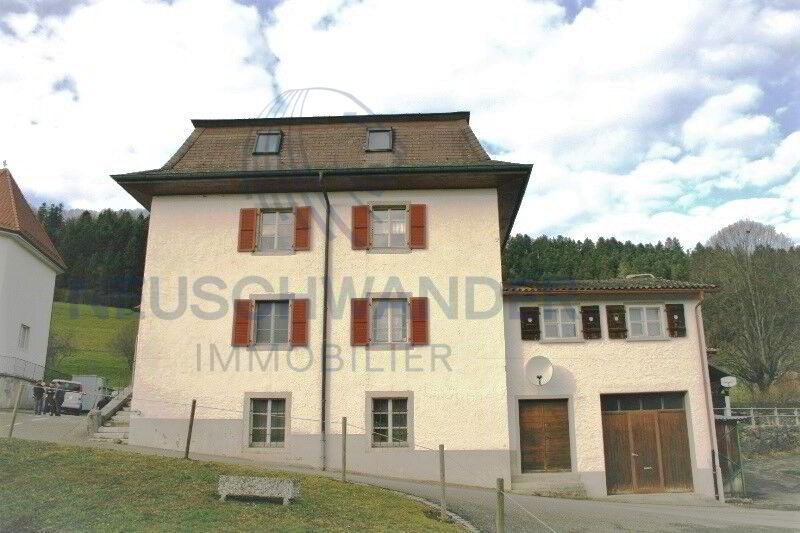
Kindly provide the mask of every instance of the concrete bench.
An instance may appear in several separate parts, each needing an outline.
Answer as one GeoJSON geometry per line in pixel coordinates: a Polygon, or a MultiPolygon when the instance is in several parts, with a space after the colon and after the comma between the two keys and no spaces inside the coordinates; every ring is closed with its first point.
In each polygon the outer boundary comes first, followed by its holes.
{"type": "Polygon", "coordinates": [[[283,505],[288,505],[290,501],[297,498],[299,494],[299,488],[294,481],[286,479],[259,477],[237,476],[220,476],[218,484],[218,491],[221,501],[225,501],[228,496],[251,497],[282,500],[283,505]]]}

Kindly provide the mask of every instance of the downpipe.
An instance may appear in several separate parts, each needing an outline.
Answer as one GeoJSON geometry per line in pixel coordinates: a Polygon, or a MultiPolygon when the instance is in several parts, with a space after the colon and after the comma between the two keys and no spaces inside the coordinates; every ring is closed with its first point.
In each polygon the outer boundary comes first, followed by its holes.
{"type": "Polygon", "coordinates": [[[705,293],[701,291],[699,300],[695,307],[695,315],[698,344],[700,355],[700,359],[703,375],[704,389],[704,393],[709,426],[709,435],[711,447],[712,470],[715,498],[719,501],[724,503],[725,500],[720,468],[718,466],[718,458],[719,456],[717,444],[713,405],[710,389],[710,379],[708,367],[707,348],[705,340],[704,326],[702,320],[700,308],[704,301],[705,293]]]}
{"type": "Polygon", "coordinates": [[[330,215],[331,208],[328,195],[324,185],[324,173],[319,171],[319,182],[325,203],[325,224],[323,290],[322,327],[321,364],[321,400],[320,405],[321,457],[320,462],[322,471],[327,470],[327,430],[326,426],[327,410],[327,357],[328,315],[329,273],[330,215]]]}

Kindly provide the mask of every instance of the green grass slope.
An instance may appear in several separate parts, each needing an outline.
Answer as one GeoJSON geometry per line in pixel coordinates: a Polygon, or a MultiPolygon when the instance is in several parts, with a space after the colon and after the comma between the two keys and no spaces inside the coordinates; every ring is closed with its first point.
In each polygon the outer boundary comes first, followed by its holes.
{"type": "Polygon", "coordinates": [[[419,503],[379,488],[340,482],[329,478],[298,473],[272,472],[260,468],[153,456],[126,452],[78,447],[30,441],[12,440],[0,444],[0,531],[312,531],[449,532],[462,531],[457,526],[434,519],[436,512],[419,503]],[[242,475],[290,478],[300,483],[299,499],[288,506],[273,503],[232,500],[221,502],[216,492],[219,475],[242,475]]]}
{"type": "Polygon", "coordinates": [[[113,339],[122,326],[127,323],[138,321],[138,314],[132,310],[61,302],[54,302],[52,314],[51,331],[56,332],[60,331],[71,332],[76,348],[75,355],[66,358],[56,369],[71,374],[93,374],[105,377],[109,386],[122,387],[130,383],[130,372],[126,359],[120,354],[116,352],[113,346],[113,339]]]}

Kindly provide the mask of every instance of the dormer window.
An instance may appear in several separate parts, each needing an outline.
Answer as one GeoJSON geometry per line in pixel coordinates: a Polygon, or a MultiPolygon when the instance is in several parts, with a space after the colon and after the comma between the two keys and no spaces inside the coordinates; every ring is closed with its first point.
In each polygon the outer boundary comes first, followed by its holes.
{"type": "Polygon", "coordinates": [[[393,131],[389,128],[384,128],[380,129],[369,129],[368,132],[367,151],[391,151],[393,148],[393,131]]]}
{"type": "Polygon", "coordinates": [[[262,132],[257,134],[254,151],[254,155],[267,154],[278,154],[280,150],[282,135],[280,131],[275,131],[271,132],[262,132]]]}

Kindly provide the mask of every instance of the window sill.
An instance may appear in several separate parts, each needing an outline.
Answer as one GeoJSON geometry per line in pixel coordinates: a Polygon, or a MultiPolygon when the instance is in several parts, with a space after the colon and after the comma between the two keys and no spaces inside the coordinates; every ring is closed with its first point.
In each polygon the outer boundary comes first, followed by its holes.
{"type": "Polygon", "coordinates": [[[587,339],[579,338],[567,338],[563,339],[559,338],[551,338],[549,339],[540,339],[539,343],[540,342],[544,344],[576,344],[585,343],[587,339]]]}
{"type": "Polygon", "coordinates": [[[409,350],[414,346],[409,343],[390,343],[380,344],[376,343],[374,344],[370,344],[366,346],[368,351],[404,351],[409,350]]]}
{"type": "Polygon", "coordinates": [[[395,443],[380,444],[372,443],[371,448],[374,449],[409,449],[410,447],[408,443],[401,443],[393,444],[395,443]]]}
{"type": "Polygon", "coordinates": [[[413,251],[407,247],[400,248],[382,247],[374,247],[367,249],[367,253],[372,254],[405,254],[410,253],[413,251]]]}
{"type": "Polygon", "coordinates": [[[657,337],[628,337],[623,340],[630,342],[659,342],[668,341],[672,339],[666,336],[661,336],[657,337]]]}
{"type": "Polygon", "coordinates": [[[293,255],[297,252],[293,249],[277,249],[275,250],[257,250],[251,253],[251,255],[256,256],[284,256],[293,255]]]}
{"type": "Polygon", "coordinates": [[[283,344],[253,344],[248,347],[248,351],[288,351],[292,350],[293,346],[288,343],[283,344]]]}

